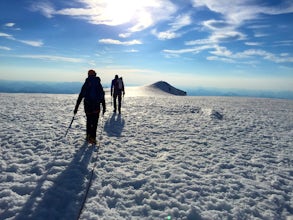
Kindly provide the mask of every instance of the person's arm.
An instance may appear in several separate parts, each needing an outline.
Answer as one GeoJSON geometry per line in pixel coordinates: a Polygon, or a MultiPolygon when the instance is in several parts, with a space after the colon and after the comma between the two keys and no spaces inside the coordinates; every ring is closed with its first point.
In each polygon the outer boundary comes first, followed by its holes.
{"type": "Polygon", "coordinates": [[[123,80],[121,78],[122,83],[122,87],[123,95],[125,95],[125,89],[123,80]]]}
{"type": "Polygon", "coordinates": [[[103,98],[102,99],[100,103],[102,104],[103,111],[103,115],[106,111],[106,107],[105,98],[105,93],[102,85],[100,83],[98,86],[98,92],[101,93],[103,98]]]}
{"type": "Polygon", "coordinates": [[[111,91],[111,97],[113,94],[113,90],[114,84],[114,80],[112,80],[111,85],[111,89],[110,93],[111,91]]]}
{"type": "Polygon", "coordinates": [[[103,114],[106,112],[106,106],[105,99],[102,100],[103,114]]]}
{"type": "Polygon", "coordinates": [[[77,113],[79,106],[81,102],[84,97],[85,93],[85,82],[84,85],[83,85],[78,97],[75,107],[74,111],[74,115],[77,113]]]}

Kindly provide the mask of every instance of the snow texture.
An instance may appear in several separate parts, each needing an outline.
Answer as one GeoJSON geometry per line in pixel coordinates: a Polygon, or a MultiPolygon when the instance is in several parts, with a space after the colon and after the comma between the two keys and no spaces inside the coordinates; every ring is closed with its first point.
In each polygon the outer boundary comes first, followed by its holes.
{"type": "Polygon", "coordinates": [[[0,219],[76,219],[78,215],[90,176],[93,169],[93,179],[86,202],[79,219],[105,219],[183,219],[187,220],[208,219],[293,219],[293,102],[289,100],[215,97],[157,96],[126,96],[123,101],[122,115],[112,114],[111,99],[107,94],[107,113],[100,118],[97,132],[100,148],[89,146],[84,142],[85,134],[85,118],[82,105],[66,137],[64,135],[71,120],[77,95],[13,94],[0,94],[1,104],[0,120],[1,124],[0,183],[0,219]]]}

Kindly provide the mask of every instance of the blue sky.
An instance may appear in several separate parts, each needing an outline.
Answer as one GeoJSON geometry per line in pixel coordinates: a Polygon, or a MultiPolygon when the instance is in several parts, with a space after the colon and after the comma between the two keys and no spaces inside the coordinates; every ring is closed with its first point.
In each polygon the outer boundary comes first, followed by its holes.
{"type": "Polygon", "coordinates": [[[172,0],[67,0],[0,0],[0,79],[39,81],[84,81],[88,69],[95,69],[105,85],[109,84],[114,75],[118,74],[123,76],[126,84],[131,85],[143,85],[152,83],[160,80],[164,80],[178,87],[206,87],[274,90],[293,90],[293,1],[288,0],[172,0]]]}

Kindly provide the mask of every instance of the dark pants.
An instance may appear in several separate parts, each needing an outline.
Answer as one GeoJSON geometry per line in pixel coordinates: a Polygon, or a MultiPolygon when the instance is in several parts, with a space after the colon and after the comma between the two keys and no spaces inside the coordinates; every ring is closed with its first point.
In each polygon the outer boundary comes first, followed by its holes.
{"type": "Polygon", "coordinates": [[[118,111],[121,112],[121,103],[122,97],[122,93],[121,91],[113,94],[114,104],[114,111],[116,111],[117,109],[117,99],[118,97],[118,111]]]}
{"type": "Polygon", "coordinates": [[[96,134],[98,122],[99,116],[99,111],[98,113],[94,113],[86,114],[87,120],[87,124],[86,129],[87,137],[89,137],[95,139],[96,139],[96,134]]]}

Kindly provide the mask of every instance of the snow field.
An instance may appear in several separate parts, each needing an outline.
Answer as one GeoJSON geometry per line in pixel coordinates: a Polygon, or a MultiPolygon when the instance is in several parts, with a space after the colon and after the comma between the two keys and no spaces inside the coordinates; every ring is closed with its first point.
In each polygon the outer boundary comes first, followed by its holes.
{"type": "Polygon", "coordinates": [[[1,120],[0,201],[0,219],[73,219],[77,216],[92,168],[96,164],[93,181],[80,219],[168,219],[265,219],[285,219],[293,215],[293,165],[292,161],[293,149],[293,102],[288,100],[205,97],[177,97],[173,96],[155,97],[126,97],[123,102],[122,115],[112,114],[111,103],[107,96],[107,111],[104,118],[100,118],[97,134],[101,138],[99,150],[84,144],[85,132],[85,119],[82,105],[66,138],[63,137],[73,115],[73,109],[78,95],[10,94],[0,94],[1,102],[1,120]]]}

